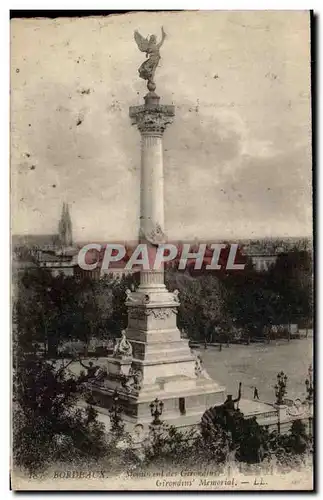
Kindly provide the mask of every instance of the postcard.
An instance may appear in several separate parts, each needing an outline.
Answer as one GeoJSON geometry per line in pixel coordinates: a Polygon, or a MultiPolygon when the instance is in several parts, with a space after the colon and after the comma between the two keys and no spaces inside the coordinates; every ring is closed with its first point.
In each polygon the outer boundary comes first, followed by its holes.
{"type": "Polygon", "coordinates": [[[311,16],[309,11],[254,11],[155,11],[72,17],[35,16],[11,18],[11,235],[12,257],[12,407],[11,486],[13,490],[273,491],[313,490],[313,470],[315,386],[314,373],[311,73],[311,16]]]}

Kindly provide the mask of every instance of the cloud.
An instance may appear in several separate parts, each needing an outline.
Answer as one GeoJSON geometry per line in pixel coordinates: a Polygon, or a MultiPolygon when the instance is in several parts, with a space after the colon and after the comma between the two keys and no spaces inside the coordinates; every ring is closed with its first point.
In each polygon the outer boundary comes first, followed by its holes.
{"type": "Polygon", "coordinates": [[[158,32],[162,23],[169,36],[163,47],[161,64],[157,71],[157,90],[163,103],[176,105],[176,117],[164,134],[164,160],[166,232],[181,238],[189,235],[222,234],[281,232],[292,234],[311,231],[311,172],[310,143],[309,56],[307,47],[308,15],[291,12],[287,19],[284,13],[239,12],[137,13],[105,18],[46,20],[14,20],[12,24],[12,98],[11,107],[12,149],[13,231],[36,233],[56,231],[63,201],[71,203],[75,238],[135,238],[138,233],[140,197],[140,133],[129,122],[128,107],[141,103],[146,90],[144,82],[136,75],[144,56],[133,41],[133,30],[140,26],[143,34],[158,32]],[[277,80],[268,79],[267,74],[277,75],[277,80]]]}

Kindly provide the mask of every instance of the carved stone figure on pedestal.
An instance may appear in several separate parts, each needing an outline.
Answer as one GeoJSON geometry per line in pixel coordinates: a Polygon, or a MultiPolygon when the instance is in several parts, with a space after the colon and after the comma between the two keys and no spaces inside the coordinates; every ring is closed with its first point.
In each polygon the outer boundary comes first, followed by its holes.
{"type": "Polygon", "coordinates": [[[95,365],[94,365],[92,361],[89,362],[89,365],[84,364],[81,359],[82,358],[79,358],[79,362],[83,368],[87,369],[87,373],[84,377],[84,381],[85,380],[93,379],[95,376],[100,367],[95,365]]]}
{"type": "Polygon", "coordinates": [[[133,297],[132,298],[132,293],[130,289],[127,289],[125,293],[126,295],[126,301],[129,301],[134,303],[138,303],[139,301],[139,300],[133,297]]]}
{"type": "Polygon", "coordinates": [[[223,408],[230,411],[238,410],[238,406],[241,398],[242,393],[241,391],[242,385],[240,381],[239,383],[238,395],[236,399],[232,399],[232,395],[230,394],[227,395],[227,398],[223,404],[223,408]],[[237,405],[235,408],[235,403],[237,403],[237,405]]]}
{"type": "Polygon", "coordinates": [[[141,370],[137,368],[131,367],[129,373],[128,377],[126,378],[122,384],[123,388],[128,392],[133,392],[133,391],[137,392],[140,391],[141,387],[141,383],[143,379],[142,371],[141,370]]]}
{"type": "Polygon", "coordinates": [[[113,356],[114,357],[122,358],[127,357],[131,357],[132,355],[132,348],[131,343],[127,340],[126,335],[124,330],[123,329],[121,338],[117,341],[114,349],[113,356]]]}
{"type": "Polygon", "coordinates": [[[148,294],[145,294],[140,297],[141,296],[133,297],[132,293],[128,288],[125,293],[126,293],[126,301],[131,302],[137,304],[147,304],[150,302],[150,298],[148,294]]]}

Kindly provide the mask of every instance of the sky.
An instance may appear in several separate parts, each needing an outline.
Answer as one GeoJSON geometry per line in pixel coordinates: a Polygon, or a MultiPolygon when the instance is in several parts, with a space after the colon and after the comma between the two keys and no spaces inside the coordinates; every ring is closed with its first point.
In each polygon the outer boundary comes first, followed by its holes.
{"type": "Polygon", "coordinates": [[[312,198],[309,12],[275,11],[194,12],[134,13],[106,17],[45,19],[13,19],[11,23],[11,223],[13,234],[56,234],[63,201],[69,204],[73,225],[73,234],[76,241],[135,240],[139,231],[140,135],[129,119],[129,106],[141,104],[147,91],[145,83],[138,75],[138,68],[146,56],[137,49],[133,36],[135,28],[144,36],[155,34],[159,37],[162,25],[167,33],[155,79],[162,104],[174,104],[176,117],[164,134],[165,231],[169,239],[209,238],[220,239],[308,236],[312,234],[312,198]]]}

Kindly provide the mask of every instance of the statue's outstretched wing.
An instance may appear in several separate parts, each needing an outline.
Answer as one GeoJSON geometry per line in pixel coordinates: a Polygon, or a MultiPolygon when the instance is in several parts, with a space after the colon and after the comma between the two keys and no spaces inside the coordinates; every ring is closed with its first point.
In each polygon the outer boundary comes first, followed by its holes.
{"type": "Polygon", "coordinates": [[[140,51],[145,52],[147,51],[149,45],[149,41],[142,36],[137,30],[135,30],[134,35],[135,40],[140,51]]]}

